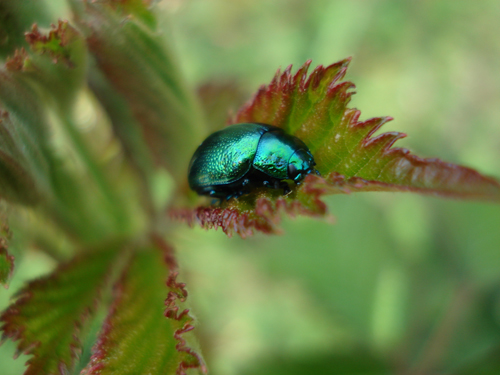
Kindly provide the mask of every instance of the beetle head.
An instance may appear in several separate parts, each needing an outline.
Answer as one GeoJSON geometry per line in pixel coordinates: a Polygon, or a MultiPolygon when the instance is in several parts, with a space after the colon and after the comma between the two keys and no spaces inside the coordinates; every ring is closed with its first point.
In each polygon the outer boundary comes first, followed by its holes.
{"type": "Polygon", "coordinates": [[[296,182],[300,181],[308,174],[313,171],[316,164],[312,155],[308,150],[304,149],[299,149],[293,153],[288,162],[288,177],[296,182]]]}

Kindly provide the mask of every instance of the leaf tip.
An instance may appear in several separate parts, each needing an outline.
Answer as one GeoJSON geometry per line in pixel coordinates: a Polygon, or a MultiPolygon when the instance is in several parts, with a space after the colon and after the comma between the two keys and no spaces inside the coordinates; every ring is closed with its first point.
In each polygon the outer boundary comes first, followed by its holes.
{"type": "Polygon", "coordinates": [[[14,51],[14,55],[11,57],[7,58],[5,65],[6,69],[10,71],[20,71],[25,70],[29,62],[29,58],[27,53],[24,47],[21,48],[14,51]]]}
{"type": "Polygon", "coordinates": [[[70,53],[66,47],[72,42],[78,38],[79,34],[66,20],[58,20],[58,24],[51,24],[51,28],[47,35],[43,34],[39,29],[35,22],[32,26],[31,31],[25,33],[25,39],[34,51],[41,54],[48,53],[52,58],[54,63],[58,63],[60,59],[65,63],[68,68],[73,68],[76,66],[70,57],[70,53]]]}

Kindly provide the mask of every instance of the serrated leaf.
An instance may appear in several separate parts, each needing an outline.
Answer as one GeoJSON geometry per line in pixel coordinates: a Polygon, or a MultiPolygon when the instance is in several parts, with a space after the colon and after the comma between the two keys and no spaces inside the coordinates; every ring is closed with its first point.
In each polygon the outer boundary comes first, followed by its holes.
{"type": "Polygon", "coordinates": [[[372,136],[383,124],[393,119],[386,117],[374,118],[360,122],[360,110],[347,108],[354,86],[351,82],[341,82],[351,59],[347,59],[326,67],[318,66],[310,75],[306,74],[312,61],[307,62],[292,76],[290,65],[283,73],[278,71],[269,85],[260,87],[253,99],[248,103],[230,120],[230,124],[253,122],[272,124],[279,127],[303,140],[313,153],[319,171],[323,177],[310,175],[300,186],[285,197],[271,190],[257,189],[251,194],[223,203],[217,208],[205,207],[192,212],[173,211],[173,216],[191,223],[197,221],[206,228],[221,226],[226,233],[249,234],[255,229],[275,233],[280,208],[290,213],[302,213],[318,216],[326,214],[326,208],[320,199],[321,195],[359,191],[407,191],[466,199],[480,199],[500,202],[500,183],[493,178],[487,177],[469,168],[444,162],[438,159],[423,159],[411,154],[405,149],[392,147],[395,141],[406,135],[394,132],[372,136]]]}
{"type": "MultiPolygon", "coordinates": [[[[162,37],[157,28],[153,11],[148,8],[147,2],[134,0],[120,1],[83,2],[78,0],[73,0],[72,4],[76,19],[86,36],[89,49],[94,57],[98,67],[115,91],[124,98],[135,120],[122,123],[117,122],[113,125],[122,127],[140,124],[139,135],[147,145],[152,159],[155,163],[168,169],[177,181],[183,182],[190,155],[203,136],[203,120],[193,94],[188,90],[170,50],[168,39],[162,37]]],[[[128,150],[141,153],[138,143],[123,135],[131,132],[121,129],[116,132],[128,150]]]]}
{"type": "Polygon", "coordinates": [[[81,349],[81,338],[89,317],[93,314],[103,286],[113,264],[116,260],[118,247],[115,245],[101,251],[94,251],[86,253],[59,267],[51,275],[31,282],[17,294],[16,300],[0,317],[3,332],[2,339],[9,338],[18,341],[17,348],[19,353],[34,354],[28,362],[28,367],[24,375],[47,374],[64,374],[72,368],[81,349]]]}
{"type": "Polygon", "coordinates": [[[31,32],[27,32],[25,36],[33,51],[43,54],[48,53],[56,64],[57,63],[62,60],[68,67],[74,67],[74,63],[71,59],[71,54],[67,47],[71,43],[75,42],[80,37],[77,31],[69,25],[67,21],[59,21],[57,26],[53,25],[48,35],[45,35],[40,32],[36,23],[32,27],[31,32]]]}
{"type": "Polygon", "coordinates": [[[179,302],[183,302],[187,295],[183,284],[177,282],[171,254],[165,254],[154,248],[147,248],[135,253],[115,287],[114,303],[102,329],[89,364],[82,374],[89,375],[119,374],[123,375],[148,374],[185,374],[186,368],[197,368],[203,372],[206,370],[201,357],[186,345],[184,335],[193,328],[188,310],[179,311],[179,302]]]}
{"type": "Polygon", "coordinates": [[[87,50],[83,36],[66,21],[60,20],[56,24],[52,24],[49,30],[41,31],[36,23],[31,27],[31,31],[24,34],[33,54],[25,63],[23,69],[24,74],[43,86],[44,91],[53,95],[61,111],[71,112],[78,91],[84,83],[87,69],[87,50]]]}
{"type": "Polygon", "coordinates": [[[347,184],[356,187],[357,191],[371,190],[369,185],[373,182],[379,191],[412,191],[461,198],[482,199],[500,201],[500,183],[495,179],[483,176],[470,168],[443,162],[438,159],[423,159],[411,154],[405,149],[392,147],[395,141],[407,135],[398,132],[384,133],[374,137],[373,135],[383,124],[393,119],[389,117],[374,118],[360,122],[360,110],[347,108],[354,86],[351,82],[340,82],[346,73],[350,58],[326,67],[319,66],[307,77],[310,60],[293,76],[289,66],[282,75],[279,70],[270,85],[261,87],[252,101],[242,108],[232,122],[261,122],[273,124],[304,140],[313,153],[317,164],[317,168],[327,180],[333,180],[335,185],[339,185],[339,174],[347,182],[353,178],[355,182],[347,184]],[[360,182],[365,181],[364,187],[360,182]]]}

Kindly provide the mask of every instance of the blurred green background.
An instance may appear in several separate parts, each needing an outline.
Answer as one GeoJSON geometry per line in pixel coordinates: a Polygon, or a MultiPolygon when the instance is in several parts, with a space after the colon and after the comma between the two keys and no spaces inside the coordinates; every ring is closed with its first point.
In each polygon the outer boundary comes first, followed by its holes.
{"type": "MultiPolygon", "coordinates": [[[[282,236],[257,236],[244,240],[226,237],[223,233],[179,226],[170,242],[175,245],[188,289],[203,353],[213,375],[249,374],[460,374],[500,374],[500,206],[484,203],[454,201],[408,194],[369,193],[327,198],[335,224],[306,218],[285,219],[282,236]]],[[[362,110],[362,118],[389,115],[396,119],[383,127],[383,131],[402,131],[410,135],[396,144],[421,156],[436,157],[475,168],[488,175],[500,176],[500,2],[492,0],[471,1],[463,0],[419,1],[383,0],[293,1],[233,0],[166,0],[158,2],[164,18],[164,32],[172,35],[181,64],[193,87],[209,82],[236,82],[248,98],[261,84],[269,82],[277,68],[293,64],[296,68],[309,59],[324,66],[351,55],[354,59],[346,77],[358,86],[351,105],[362,110]]],[[[28,278],[48,272],[55,263],[34,251],[16,265],[16,274],[8,293],[0,293],[0,309],[6,306],[9,296],[28,278]]],[[[11,361],[15,346],[9,341],[0,348],[0,363],[8,369],[1,375],[20,374],[26,357],[11,361]]],[[[63,1],[54,1],[52,12],[62,14],[66,11],[63,1]]]]}

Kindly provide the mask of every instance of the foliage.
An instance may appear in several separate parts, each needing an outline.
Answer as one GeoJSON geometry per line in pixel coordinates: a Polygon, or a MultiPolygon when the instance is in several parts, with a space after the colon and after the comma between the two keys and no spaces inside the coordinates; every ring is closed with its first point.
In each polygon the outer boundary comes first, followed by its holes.
{"type": "MultiPolygon", "coordinates": [[[[355,86],[344,79],[350,59],[308,72],[310,60],[292,74],[292,67],[280,71],[228,120],[228,125],[243,122],[271,123],[302,139],[313,152],[321,176],[309,176],[284,197],[279,190],[260,188],[238,199],[210,204],[188,192],[185,175],[191,154],[209,130],[223,125],[208,122],[222,117],[203,109],[181,74],[168,37],[162,33],[156,13],[158,5],[146,0],[104,1],[68,0],[72,18],[56,22],[46,30],[47,14],[0,0],[2,30],[7,36],[0,52],[8,57],[0,69],[0,195],[7,206],[13,236],[5,223],[0,243],[0,283],[7,286],[15,268],[10,244],[17,256],[37,247],[59,263],[55,270],[21,288],[0,318],[3,339],[15,340],[18,354],[30,355],[25,374],[62,374],[79,372],[83,374],[185,374],[190,371],[208,372],[193,334],[193,319],[185,305],[187,293],[184,283],[178,281],[179,268],[170,240],[179,229],[174,219],[246,237],[258,232],[280,233],[282,215],[328,217],[324,195],[369,191],[403,191],[465,199],[500,201],[500,182],[472,169],[434,159],[422,159],[392,145],[405,135],[397,132],[375,134],[391,117],[379,117],[360,122],[360,111],[348,107],[355,86]],[[39,232],[49,233],[42,247],[39,232]],[[24,41],[19,36],[21,26],[26,30],[24,41]],[[81,112],[92,114],[82,119],[81,112]]],[[[357,366],[350,356],[317,356],[318,369],[325,360],[348,372],[371,371],[382,374],[389,366],[387,361],[365,353],[365,361],[357,366]]],[[[222,100],[234,100],[233,86],[199,90],[203,105],[217,106],[205,96],[220,92],[222,100]]],[[[466,287],[452,298],[457,307],[467,295],[466,287]]],[[[310,363],[297,360],[292,368],[311,368],[310,363]]],[[[274,372],[274,365],[287,368],[278,361],[260,371],[274,372]]]]}
{"type": "Polygon", "coordinates": [[[8,241],[10,234],[8,226],[4,222],[4,227],[2,228],[2,232],[0,236],[0,284],[4,285],[7,289],[8,285],[8,282],[14,270],[14,257],[8,253],[8,241]]]}
{"type": "Polygon", "coordinates": [[[275,232],[279,219],[280,209],[290,214],[298,213],[320,216],[326,213],[325,204],[318,198],[324,194],[347,193],[354,191],[408,191],[460,198],[471,198],[500,201],[500,183],[495,179],[483,176],[472,169],[443,162],[438,159],[423,159],[411,154],[408,150],[392,147],[395,141],[406,136],[398,132],[384,133],[373,137],[375,131],[392,118],[373,118],[363,122],[359,122],[360,110],[346,108],[354,86],[351,82],[340,82],[346,72],[350,58],[326,67],[319,66],[308,76],[309,61],[292,76],[290,65],[282,75],[279,70],[269,85],[261,87],[253,99],[248,103],[230,120],[230,124],[248,122],[269,123],[280,127],[305,141],[314,155],[318,170],[324,177],[308,176],[304,183],[290,194],[283,198],[264,189],[257,190],[249,196],[223,203],[222,208],[201,208],[192,213],[174,210],[173,217],[183,218],[190,223],[197,221],[205,228],[220,227],[227,234],[235,232],[244,237],[252,232],[252,228],[269,233],[275,232]]]}

